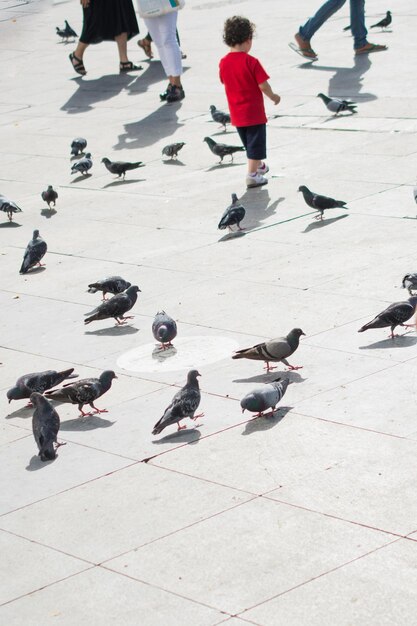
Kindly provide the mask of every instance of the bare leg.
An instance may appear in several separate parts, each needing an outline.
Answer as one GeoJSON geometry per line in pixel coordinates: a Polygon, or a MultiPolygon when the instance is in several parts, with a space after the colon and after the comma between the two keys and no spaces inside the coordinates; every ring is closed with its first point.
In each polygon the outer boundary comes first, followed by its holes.
{"type": "Polygon", "coordinates": [[[260,166],[262,165],[262,161],[261,160],[249,159],[248,157],[248,174],[255,174],[260,166]]]}
{"type": "Polygon", "coordinates": [[[181,82],[180,76],[174,76],[168,75],[169,83],[176,86],[180,88],[182,87],[181,82]]]}
{"type": "Polygon", "coordinates": [[[75,50],[73,54],[79,59],[80,59],[82,62],[84,53],[89,44],[79,41],[75,50]]]}
{"type": "Polygon", "coordinates": [[[115,37],[115,40],[117,44],[118,48],[119,58],[121,63],[128,62],[129,60],[127,54],[127,33],[125,32],[115,37]]]}

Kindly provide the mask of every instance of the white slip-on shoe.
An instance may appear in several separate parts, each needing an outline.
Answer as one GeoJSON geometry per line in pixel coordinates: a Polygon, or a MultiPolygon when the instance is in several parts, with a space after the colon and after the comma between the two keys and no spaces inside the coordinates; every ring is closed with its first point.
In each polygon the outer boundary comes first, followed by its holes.
{"type": "Polygon", "coordinates": [[[261,175],[264,175],[268,173],[269,172],[269,168],[267,164],[264,162],[262,162],[261,166],[258,168],[257,173],[261,175]]]}
{"type": "Polygon", "coordinates": [[[256,173],[251,175],[247,175],[246,180],[247,188],[252,188],[262,186],[268,183],[268,180],[258,173],[256,173]]]}

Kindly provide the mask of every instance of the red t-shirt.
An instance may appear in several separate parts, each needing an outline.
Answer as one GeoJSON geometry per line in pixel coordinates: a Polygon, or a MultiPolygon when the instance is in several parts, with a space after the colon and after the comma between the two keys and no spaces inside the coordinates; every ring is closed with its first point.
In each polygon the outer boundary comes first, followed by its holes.
{"type": "Polygon", "coordinates": [[[258,85],[270,78],[258,60],[245,52],[231,52],[221,59],[219,66],[220,81],[224,84],[231,117],[231,122],[235,127],[248,126],[266,123],[267,119],[265,112],[263,94],[258,85]]]}

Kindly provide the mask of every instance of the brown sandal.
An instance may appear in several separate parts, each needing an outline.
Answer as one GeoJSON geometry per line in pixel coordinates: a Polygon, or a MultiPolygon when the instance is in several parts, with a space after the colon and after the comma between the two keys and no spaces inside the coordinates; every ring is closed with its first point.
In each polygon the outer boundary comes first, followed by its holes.
{"type": "Polygon", "coordinates": [[[143,49],[146,55],[149,59],[153,58],[151,43],[147,38],[143,38],[143,39],[138,40],[137,45],[143,49]]]}

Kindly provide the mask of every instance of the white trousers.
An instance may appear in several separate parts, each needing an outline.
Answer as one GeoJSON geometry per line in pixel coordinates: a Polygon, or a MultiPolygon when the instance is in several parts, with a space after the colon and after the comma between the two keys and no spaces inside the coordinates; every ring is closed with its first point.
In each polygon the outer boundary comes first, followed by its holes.
{"type": "Polygon", "coordinates": [[[146,26],[154,42],[157,47],[162,65],[167,76],[180,76],[182,72],[181,52],[176,37],[177,11],[174,11],[157,17],[147,18],[143,18],[146,26]]]}

